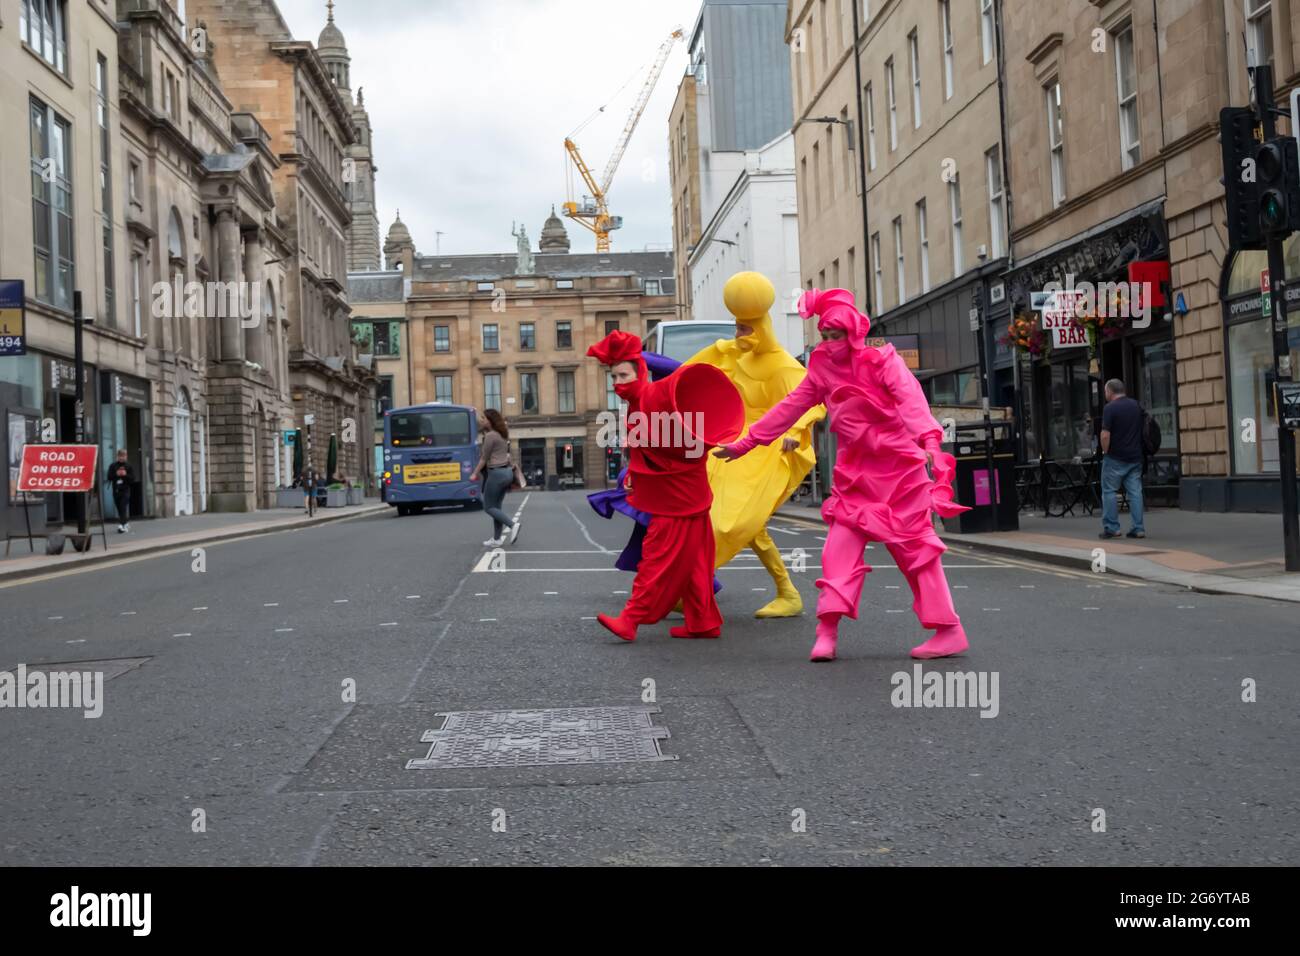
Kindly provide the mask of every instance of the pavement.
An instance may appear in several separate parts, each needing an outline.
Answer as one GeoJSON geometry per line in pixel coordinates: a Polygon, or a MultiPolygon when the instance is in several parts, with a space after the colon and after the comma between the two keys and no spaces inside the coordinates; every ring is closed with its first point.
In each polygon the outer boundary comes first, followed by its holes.
{"type": "Polygon", "coordinates": [[[390,507],[377,498],[367,498],[365,504],[340,508],[318,508],[310,518],[303,507],[292,509],[271,509],[248,513],[203,513],[191,516],[151,519],[136,518],[131,524],[129,533],[119,534],[113,521],[105,523],[107,549],[98,525],[94,526],[90,550],[84,553],[75,552],[69,542],[61,555],[46,555],[44,539],[34,538],[34,554],[25,537],[11,539],[7,554],[0,552],[0,582],[35,576],[70,568],[96,565],[181,548],[189,548],[248,536],[288,531],[388,511],[390,507]]]}
{"type": "Polygon", "coordinates": [[[923,640],[905,581],[883,550],[872,548],[860,619],[844,624],[837,662],[808,663],[822,534],[802,520],[770,523],[806,605],[801,617],[759,621],[751,613],[772,597],[772,582],[753,556],[743,554],[721,571],[722,639],[671,640],[665,620],[626,644],[603,631],[593,616],[620,608],[632,577],[612,568],[630,522],[596,518],[579,491],[509,495],[524,524],[517,544],[491,553],[479,543],[492,532],[484,514],[454,510],[400,518],[392,512],[213,543],[200,570],[185,551],[0,583],[0,665],[105,672],[102,717],[56,708],[0,709],[0,865],[547,865],[935,865],[1294,865],[1300,857],[1300,807],[1295,798],[1294,743],[1300,733],[1300,668],[1293,607],[1232,595],[1215,595],[953,545],[944,562],[972,647],[963,657],[917,664],[907,650],[923,640]],[[995,691],[991,699],[921,706],[898,689],[936,674],[949,683],[964,674],[995,691]],[[631,719],[653,721],[647,757],[607,727],[631,719]],[[484,765],[440,767],[431,750],[484,765]],[[620,708],[597,717],[572,708],[620,708]]]}
{"type": "MultiPolygon", "coordinates": [[[[1167,509],[1148,509],[1144,516],[1146,539],[1100,539],[1100,515],[1055,517],[1020,513],[1018,531],[963,534],[940,530],[940,536],[947,542],[993,554],[1001,554],[1089,570],[1100,569],[1103,558],[1105,571],[1204,593],[1233,594],[1300,603],[1300,573],[1286,573],[1282,553],[1282,516],[1265,514],[1191,512],[1167,509]]],[[[820,510],[801,503],[787,503],[778,513],[793,520],[821,523],[820,510]]],[[[1121,515],[1121,532],[1130,528],[1126,513],[1121,515]]]]}

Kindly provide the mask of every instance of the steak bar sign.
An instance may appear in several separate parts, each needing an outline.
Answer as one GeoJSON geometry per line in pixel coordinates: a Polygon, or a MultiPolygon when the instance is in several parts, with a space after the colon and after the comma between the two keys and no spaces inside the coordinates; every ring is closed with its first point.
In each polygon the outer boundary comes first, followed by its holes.
{"type": "Polygon", "coordinates": [[[28,444],[23,446],[17,490],[21,492],[39,493],[62,492],[89,492],[94,488],[98,447],[93,445],[70,445],[28,444]]]}
{"type": "Polygon", "coordinates": [[[1085,295],[1083,291],[1070,289],[1052,292],[1034,292],[1031,297],[1031,307],[1036,311],[1041,311],[1043,330],[1052,332],[1053,348],[1087,347],[1088,343],[1087,330],[1073,321],[1079,302],[1083,300],[1085,295]]]}

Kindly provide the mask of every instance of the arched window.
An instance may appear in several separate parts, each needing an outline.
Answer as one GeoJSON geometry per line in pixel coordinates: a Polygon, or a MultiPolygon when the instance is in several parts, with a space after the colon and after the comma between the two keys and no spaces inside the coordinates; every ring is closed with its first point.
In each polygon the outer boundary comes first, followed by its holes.
{"type": "Polygon", "coordinates": [[[188,279],[188,261],[185,249],[185,232],[179,211],[173,206],[169,214],[167,243],[169,264],[167,275],[172,281],[173,292],[179,287],[181,295],[178,301],[174,301],[171,317],[173,336],[172,348],[185,354],[190,354],[190,319],[186,316],[184,305],[185,284],[188,279]]]}

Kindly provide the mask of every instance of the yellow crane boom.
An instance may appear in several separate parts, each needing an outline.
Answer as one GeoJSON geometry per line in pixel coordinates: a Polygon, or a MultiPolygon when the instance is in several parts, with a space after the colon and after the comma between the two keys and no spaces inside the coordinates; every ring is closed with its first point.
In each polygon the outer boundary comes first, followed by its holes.
{"type": "Polygon", "coordinates": [[[596,252],[608,252],[610,248],[609,232],[622,227],[622,217],[612,216],[608,208],[608,196],[614,177],[635,129],[661,74],[674,43],[684,37],[683,31],[679,27],[661,44],[649,74],[636,100],[604,171],[601,182],[597,182],[572,138],[565,138],[565,148],[572,166],[570,172],[576,169],[589,193],[579,202],[573,200],[572,179],[570,174],[568,200],[563,205],[564,215],[578,222],[596,235],[596,252]]]}

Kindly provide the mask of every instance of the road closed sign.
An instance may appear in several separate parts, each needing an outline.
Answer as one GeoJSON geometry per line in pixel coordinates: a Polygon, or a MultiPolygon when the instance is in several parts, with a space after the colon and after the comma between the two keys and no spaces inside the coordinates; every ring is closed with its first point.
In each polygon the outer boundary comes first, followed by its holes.
{"type": "Polygon", "coordinates": [[[31,493],[90,492],[95,483],[98,447],[93,445],[68,445],[28,444],[23,446],[17,490],[31,493]]]}

